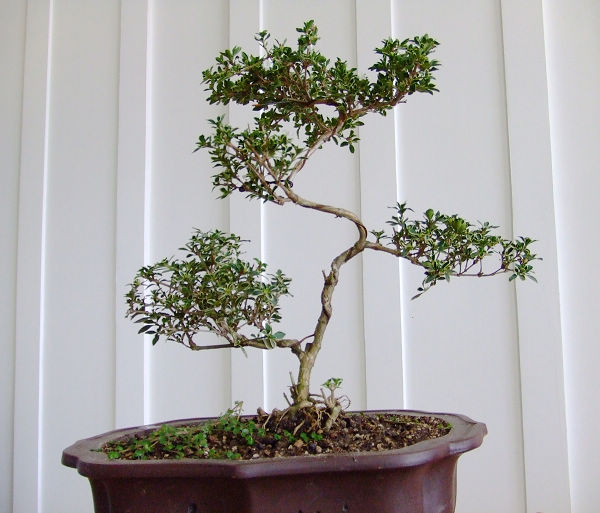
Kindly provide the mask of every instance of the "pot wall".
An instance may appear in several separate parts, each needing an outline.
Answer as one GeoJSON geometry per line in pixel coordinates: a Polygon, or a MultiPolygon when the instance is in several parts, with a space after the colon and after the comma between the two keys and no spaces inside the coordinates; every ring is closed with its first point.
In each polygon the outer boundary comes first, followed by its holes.
{"type": "MultiPolygon", "coordinates": [[[[433,414],[452,424],[449,435],[392,451],[238,461],[220,460],[159,460],[137,461],[108,460],[105,454],[96,450],[109,440],[153,429],[156,425],[111,432],[78,442],[63,452],[63,464],[75,468],[90,480],[96,513],[338,513],[342,512],[375,513],[454,513],[456,498],[456,464],[460,454],[480,446],[486,431],[485,425],[461,416],[446,414],[433,414]]],[[[419,415],[424,412],[398,411],[394,413],[419,415]]],[[[169,424],[184,424],[192,421],[174,421],[169,424]]]]}
{"type": "Polygon", "coordinates": [[[459,456],[452,456],[431,464],[400,470],[387,470],[364,472],[336,472],[334,468],[326,473],[260,478],[238,481],[231,479],[207,478],[153,478],[90,480],[96,513],[165,513],[339,513],[343,512],[412,513],[453,513],[455,509],[456,485],[456,461],[459,456]]]}

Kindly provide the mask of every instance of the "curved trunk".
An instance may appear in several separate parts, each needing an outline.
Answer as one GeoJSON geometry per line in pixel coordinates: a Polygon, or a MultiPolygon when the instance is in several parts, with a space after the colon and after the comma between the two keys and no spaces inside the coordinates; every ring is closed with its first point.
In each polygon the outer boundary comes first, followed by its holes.
{"type": "Polygon", "coordinates": [[[326,276],[324,286],[321,295],[321,301],[322,307],[314,333],[313,342],[308,344],[300,357],[300,363],[297,382],[295,388],[293,398],[295,406],[302,407],[309,404],[310,389],[310,377],[318,352],[320,351],[324,334],[332,314],[331,299],[335,288],[338,282],[339,272],[339,267],[335,265],[335,260],[330,273],[326,276]]]}
{"type": "Polygon", "coordinates": [[[330,272],[325,276],[323,288],[321,294],[321,311],[313,335],[313,341],[298,355],[300,363],[297,381],[292,388],[293,408],[300,408],[314,404],[310,400],[310,378],[316,359],[317,355],[321,348],[324,334],[329,323],[332,313],[332,306],[331,302],[334,290],[338,283],[340,267],[365,249],[367,232],[363,225],[357,223],[359,238],[355,244],[336,257],[332,262],[330,272]]]}

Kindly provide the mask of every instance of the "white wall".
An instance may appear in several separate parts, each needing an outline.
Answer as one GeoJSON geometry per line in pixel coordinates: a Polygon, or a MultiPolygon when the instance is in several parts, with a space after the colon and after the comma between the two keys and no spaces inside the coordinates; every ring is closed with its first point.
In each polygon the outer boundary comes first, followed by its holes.
{"type": "Polygon", "coordinates": [[[550,110],[553,165],[556,195],[558,253],[561,300],[563,345],[565,373],[568,439],[573,511],[592,511],[600,506],[600,492],[597,473],[600,441],[589,425],[600,420],[600,404],[598,400],[600,355],[599,336],[595,325],[600,309],[598,291],[599,279],[594,271],[600,248],[597,224],[597,192],[600,188],[600,104],[594,86],[600,79],[600,3],[588,0],[573,3],[548,1],[544,3],[548,65],[550,110]]]}
{"type": "MultiPolygon", "coordinates": [[[[25,24],[25,3],[16,1],[0,4],[0,63],[4,71],[0,86],[0,153],[2,160],[0,175],[0,189],[1,193],[0,210],[0,280],[3,285],[0,291],[0,346],[2,353],[0,360],[0,409],[2,413],[0,421],[0,446],[7,448],[12,447],[14,414],[15,342],[16,253],[19,187],[19,176],[21,141],[21,113],[23,82],[23,55],[25,24]]],[[[6,450],[4,455],[0,458],[0,512],[11,511],[12,484],[12,451],[6,450]]]]}
{"type": "Polygon", "coordinates": [[[595,234],[593,192],[598,180],[599,101],[592,85],[598,82],[600,5],[592,0],[519,1],[345,0],[116,1],[10,0],[0,3],[1,132],[1,320],[3,342],[0,441],[14,449],[0,455],[0,512],[63,513],[93,511],[87,481],[60,464],[61,449],[78,439],[116,427],[172,418],[218,414],[240,398],[248,409],[280,406],[294,361],[287,353],[251,351],[248,358],[228,351],[191,353],[166,343],[151,348],[124,317],[124,289],[138,267],[170,254],[185,242],[193,227],[229,229],[252,241],[247,251],[291,275],[294,298],[284,303],[284,331],[299,337],[316,318],[322,270],[354,235],[352,226],[308,212],[250,202],[238,197],[219,202],[210,187],[211,165],[205,153],[192,154],[196,137],[208,128],[205,120],[224,112],[234,124],[246,124],[251,117],[243,108],[207,105],[200,76],[220,49],[236,43],[255,50],[252,35],[263,27],[293,43],[296,26],[313,17],[321,30],[321,49],[366,71],[373,59],[372,48],[388,35],[403,37],[428,32],[440,41],[439,94],[414,98],[386,118],[368,118],[357,154],[325,148],[297,180],[296,187],[306,196],[355,210],[372,229],[384,226],[391,204],[406,200],[418,212],[430,207],[501,225],[504,236],[531,235],[539,240],[538,283],[508,283],[506,279],[458,280],[437,287],[417,301],[409,301],[421,279],[419,272],[384,255],[366,255],[346,266],[334,303],[335,313],[313,382],[341,375],[353,408],[414,408],[462,412],[488,424],[489,433],[482,448],[460,459],[458,513],[595,513],[600,505],[596,457],[600,448],[589,427],[600,422],[597,397],[599,354],[592,322],[599,312],[594,257],[600,248],[595,234]]]}

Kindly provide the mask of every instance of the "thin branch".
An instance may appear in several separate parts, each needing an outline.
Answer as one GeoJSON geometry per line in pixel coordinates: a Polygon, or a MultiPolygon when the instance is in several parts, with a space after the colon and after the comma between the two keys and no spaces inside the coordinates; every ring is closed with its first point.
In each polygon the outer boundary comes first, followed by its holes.
{"type": "MultiPolygon", "coordinates": [[[[258,170],[252,163],[251,161],[243,156],[238,146],[237,146],[228,141],[227,147],[233,150],[239,159],[247,165],[248,170],[254,174],[268,193],[272,196],[275,203],[282,204],[287,201],[284,197],[278,196],[270,185],[266,180],[263,173],[258,170]]],[[[265,163],[260,161],[259,156],[255,149],[251,145],[247,143],[248,146],[257,159],[259,166],[265,163]]],[[[244,188],[244,183],[238,178],[241,187],[244,188]]]]}
{"type": "MultiPolygon", "coordinates": [[[[379,243],[375,243],[367,240],[365,244],[365,249],[369,249],[384,252],[407,260],[412,264],[423,268],[422,263],[419,258],[423,254],[418,251],[416,256],[410,254],[398,249],[385,246],[379,243]]],[[[477,264],[477,262],[482,263],[482,259],[478,258],[461,270],[459,265],[459,271],[454,273],[453,276],[460,277],[489,277],[508,272],[512,271],[504,266],[502,266],[493,271],[485,272],[481,270],[476,273],[468,273],[467,271],[477,264]]]]}
{"type": "Polygon", "coordinates": [[[334,127],[323,133],[311,147],[307,149],[305,153],[301,157],[289,176],[290,179],[294,178],[302,169],[307,161],[311,156],[315,152],[326,142],[338,132],[348,118],[346,115],[342,120],[342,116],[340,116],[337,123],[334,127]]]}
{"type": "Polygon", "coordinates": [[[235,347],[231,344],[221,344],[209,345],[203,346],[205,345],[198,345],[194,344],[194,346],[189,346],[192,350],[196,351],[214,349],[226,348],[230,348],[235,347]]]}

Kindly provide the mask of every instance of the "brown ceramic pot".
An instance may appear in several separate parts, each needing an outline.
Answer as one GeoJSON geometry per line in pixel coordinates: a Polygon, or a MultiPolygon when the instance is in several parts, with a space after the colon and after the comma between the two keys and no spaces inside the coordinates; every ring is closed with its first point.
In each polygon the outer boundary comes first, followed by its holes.
{"type": "MultiPolygon", "coordinates": [[[[150,460],[142,461],[108,460],[105,454],[96,450],[109,440],[158,428],[162,424],[117,430],[80,441],[64,450],[62,460],[64,465],[75,468],[90,480],[96,513],[410,513],[452,513],[455,509],[456,485],[456,463],[460,454],[480,446],[487,427],[464,416],[399,410],[387,413],[437,416],[453,425],[450,433],[444,437],[419,443],[402,449],[388,451],[237,461],[184,459],[180,460],[150,460]]],[[[188,419],[167,423],[182,424],[192,421],[188,419]]]]}

